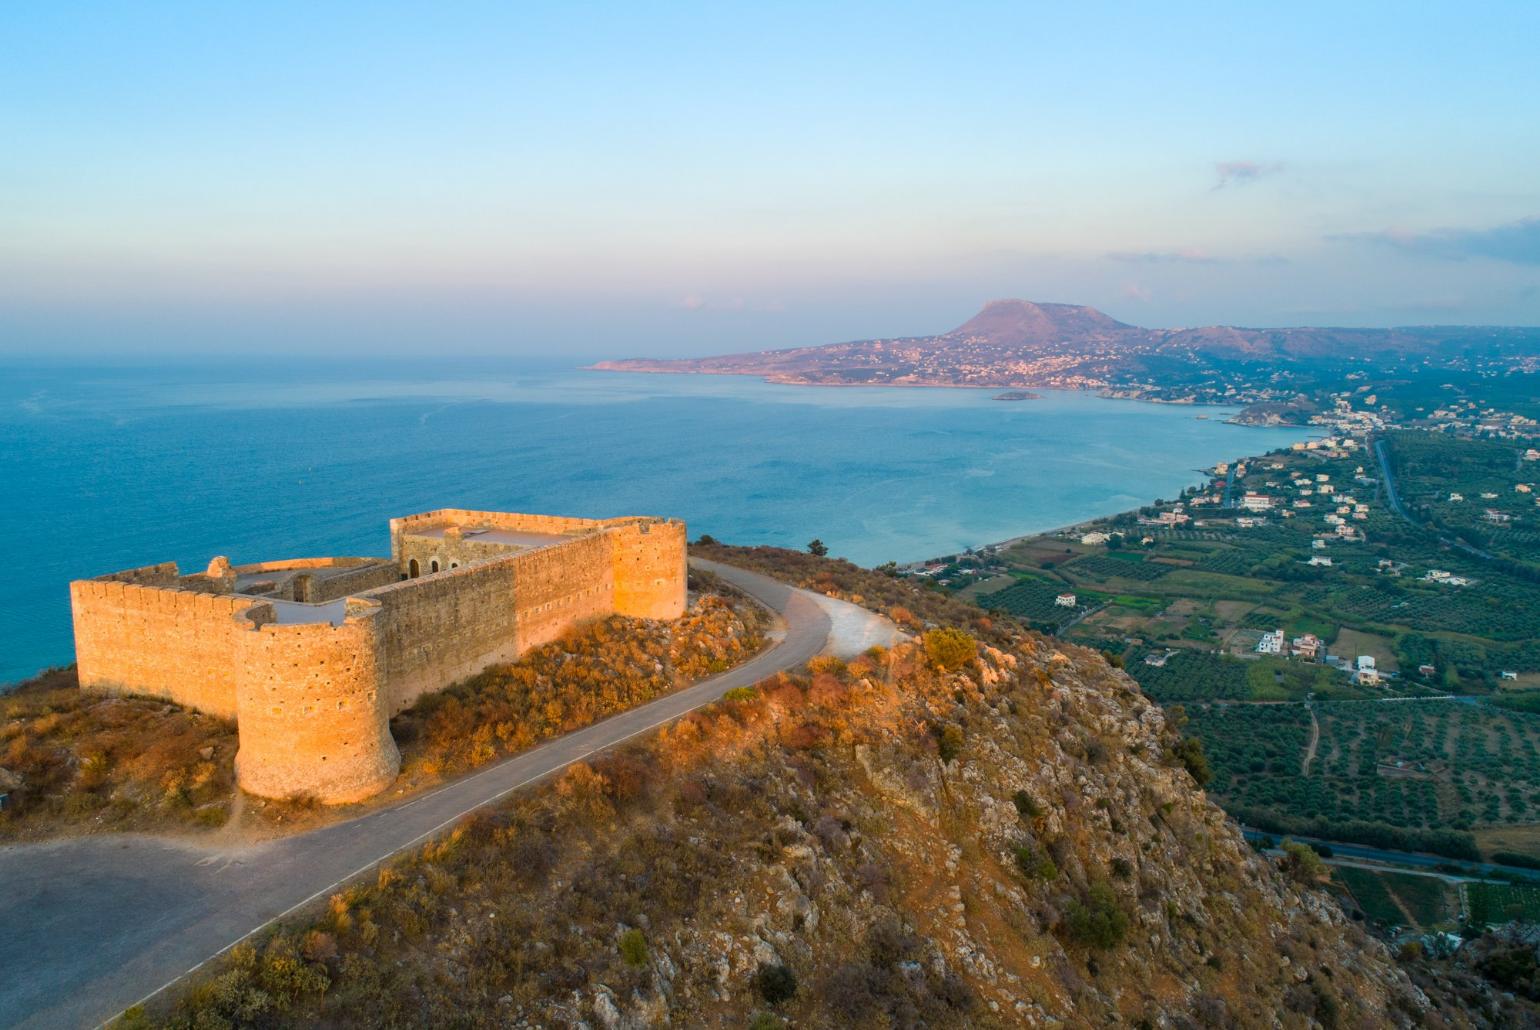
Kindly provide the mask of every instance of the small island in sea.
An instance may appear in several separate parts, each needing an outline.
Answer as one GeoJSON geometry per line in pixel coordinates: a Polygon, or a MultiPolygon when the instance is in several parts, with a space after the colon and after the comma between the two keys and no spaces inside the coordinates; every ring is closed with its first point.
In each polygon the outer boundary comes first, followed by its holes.
{"type": "Polygon", "coordinates": [[[1036,400],[1041,399],[1041,394],[1025,390],[1014,390],[1003,392],[995,395],[992,400],[1010,402],[1036,400]]]}

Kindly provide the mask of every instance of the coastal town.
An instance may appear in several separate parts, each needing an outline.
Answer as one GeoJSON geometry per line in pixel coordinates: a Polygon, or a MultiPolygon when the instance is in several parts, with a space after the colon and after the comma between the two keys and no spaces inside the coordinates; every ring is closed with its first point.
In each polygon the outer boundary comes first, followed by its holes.
{"type": "MultiPolygon", "coordinates": [[[[1428,397],[1406,387],[1360,384],[1336,391],[1304,421],[1320,435],[1278,451],[1216,463],[1197,485],[1138,509],[893,570],[1104,653],[1196,731],[1216,765],[1213,792],[1233,815],[1258,830],[1452,855],[1540,856],[1540,717],[1540,566],[1540,434],[1533,400],[1432,386],[1428,397]]],[[[1476,879],[1459,891],[1423,891],[1427,905],[1367,904],[1389,933],[1442,948],[1437,935],[1511,888],[1476,879]]],[[[1347,870],[1342,889],[1366,898],[1407,897],[1420,882],[1387,851],[1383,871],[1347,870]]]]}

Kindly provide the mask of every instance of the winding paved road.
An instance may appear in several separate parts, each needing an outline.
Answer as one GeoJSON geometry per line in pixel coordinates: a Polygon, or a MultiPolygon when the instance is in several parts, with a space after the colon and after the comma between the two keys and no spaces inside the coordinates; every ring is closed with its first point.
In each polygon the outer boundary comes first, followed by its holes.
{"type": "Polygon", "coordinates": [[[848,655],[895,636],[892,624],[868,612],[731,566],[699,563],[779,613],[786,632],[770,649],[728,672],[517,755],[436,790],[349,821],[298,836],[235,848],[137,835],[106,835],[0,848],[0,1026],[91,1027],[169,985],[262,927],[336,891],[346,881],[369,874],[382,862],[448,828],[464,816],[589,755],[657,727],[719,698],[724,692],[796,666],[825,649],[848,655]]]}

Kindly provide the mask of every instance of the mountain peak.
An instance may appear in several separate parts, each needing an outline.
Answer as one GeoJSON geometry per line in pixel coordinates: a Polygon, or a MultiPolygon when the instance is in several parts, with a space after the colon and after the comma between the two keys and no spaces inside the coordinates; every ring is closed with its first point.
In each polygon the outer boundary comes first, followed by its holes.
{"type": "Polygon", "coordinates": [[[1001,299],[988,302],[972,319],[945,335],[981,337],[994,344],[1050,343],[1089,333],[1095,334],[1124,331],[1134,328],[1118,321],[1091,307],[1071,304],[1037,303],[1020,299],[1001,299]]]}

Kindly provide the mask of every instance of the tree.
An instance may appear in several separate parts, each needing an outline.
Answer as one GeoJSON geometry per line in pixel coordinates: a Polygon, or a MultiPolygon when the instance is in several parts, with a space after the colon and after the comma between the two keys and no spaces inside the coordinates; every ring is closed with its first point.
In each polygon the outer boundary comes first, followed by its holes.
{"type": "Polygon", "coordinates": [[[807,548],[808,552],[813,555],[819,557],[827,556],[828,552],[828,547],[820,539],[816,538],[808,543],[807,548]]]}
{"type": "Polygon", "coordinates": [[[1281,864],[1284,871],[1296,881],[1307,884],[1319,883],[1328,877],[1326,867],[1319,854],[1307,844],[1286,839],[1281,846],[1285,854],[1281,864]]]}

